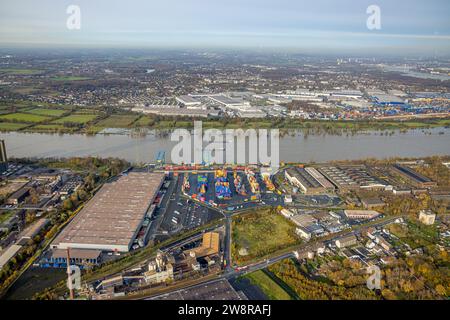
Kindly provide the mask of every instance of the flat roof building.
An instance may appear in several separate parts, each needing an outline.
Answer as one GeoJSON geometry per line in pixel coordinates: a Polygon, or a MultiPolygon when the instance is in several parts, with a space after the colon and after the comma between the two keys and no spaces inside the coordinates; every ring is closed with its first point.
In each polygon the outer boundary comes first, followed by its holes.
{"type": "Polygon", "coordinates": [[[343,248],[351,246],[357,244],[357,239],[355,235],[353,234],[349,234],[351,235],[344,236],[336,240],[335,243],[338,248],[343,248]]]}
{"type": "Polygon", "coordinates": [[[423,188],[435,187],[437,184],[427,177],[417,172],[409,167],[397,164],[395,164],[394,166],[393,164],[393,169],[398,173],[412,182],[415,186],[423,188]]]}
{"type": "Polygon", "coordinates": [[[145,216],[164,180],[164,173],[131,172],[110,183],[105,184],[59,235],[56,238],[52,244],[52,248],[64,249],[68,247],[82,249],[96,249],[106,251],[128,252],[143,222],[145,216]]]}
{"type": "Polygon", "coordinates": [[[302,190],[306,194],[317,194],[326,192],[326,191],[334,189],[333,185],[321,174],[313,168],[301,168],[294,167],[288,168],[285,172],[285,176],[289,181],[289,182],[302,190]]]}
{"type": "Polygon", "coordinates": [[[28,187],[23,187],[11,195],[6,201],[7,204],[13,205],[17,205],[24,201],[29,195],[30,193],[30,188],[28,187]]]}
{"type": "Polygon", "coordinates": [[[365,209],[370,209],[374,208],[383,207],[385,204],[386,203],[382,200],[378,198],[363,198],[362,200],[361,198],[361,203],[362,203],[365,209]]]}
{"type": "MultiPolygon", "coordinates": [[[[92,265],[98,265],[101,261],[101,250],[79,249],[70,249],[69,253],[70,259],[70,264],[75,265],[87,266],[92,265]]],[[[50,263],[56,266],[64,267],[67,266],[67,250],[59,249],[53,249],[48,259],[43,258],[46,263],[50,263]]]]}
{"type": "Polygon", "coordinates": [[[191,96],[187,95],[182,95],[184,96],[177,97],[176,100],[182,104],[186,106],[189,106],[200,105],[202,102],[198,100],[191,96]]]}
{"type": "Polygon", "coordinates": [[[308,214],[299,214],[292,216],[290,219],[298,226],[306,228],[316,223],[318,221],[312,215],[308,214]]]}
{"type": "Polygon", "coordinates": [[[217,111],[213,110],[196,109],[192,109],[175,107],[154,107],[151,106],[147,107],[133,107],[132,111],[144,113],[149,114],[156,114],[164,116],[197,117],[203,117],[205,118],[209,116],[217,116],[217,111]]]}
{"type": "Polygon", "coordinates": [[[24,245],[28,243],[28,241],[30,241],[37,235],[49,224],[50,220],[43,218],[37,221],[33,224],[25,229],[19,236],[18,239],[19,239],[18,243],[24,245]]]}
{"type": "Polygon", "coordinates": [[[378,212],[373,210],[344,210],[344,212],[345,216],[349,219],[360,219],[367,220],[372,219],[377,217],[382,214],[378,212]]]}
{"type": "Polygon", "coordinates": [[[216,254],[218,254],[220,249],[220,238],[219,233],[215,232],[208,232],[204,234],[203,235],[202,245],[199,247],[189,250],[189,255],[198,258],[216,254]]]}
{"type": "Polygon", "coordinates": [[[324,166],[319,169],[321,173],[335,185],[340,189],[383,189],[387,186],[386,182],[371,175],[367,169],[364,165],[347,165],[343,166],[324,166]]]}
{"type": "Polygon", "coordinates": [[[0,270],[11,261],[11,259],[15,257],[17,254],[22,248],[22,246],[14,244],[15,245],[12,245],[7,249],[0,255],[0,270]]]}
{"type": "Polygon", "coordinates": [[[436,216],[437,215],[432,212],[428,210],[421,210],[419,213],[419,221],[426,225],[433,225],[435,222],[436,216]]]}

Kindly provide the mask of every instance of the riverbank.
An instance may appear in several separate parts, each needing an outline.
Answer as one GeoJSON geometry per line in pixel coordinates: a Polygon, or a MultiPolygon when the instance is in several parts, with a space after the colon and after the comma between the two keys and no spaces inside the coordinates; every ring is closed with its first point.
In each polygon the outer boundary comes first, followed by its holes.
{"type": "MultiPolygon", "coordinates": [[[[104,108],[64,106],[25,104],[11,106],[0,104],[0,132],[58,133],[79,134],[93,135],[99,133],[107,132],[110,128],[131,130],[138,135],[147,130],[168,130],[176,128],[183,128],[192,129],[194,119],[180,116],[174,117],[142,114],[121,109],[112,109],[104,108]]],[[[254,119],[232,118],[225,117],[219,118],[197,119],[203,121],[203,128],[231,129],[244,128],[265,129],[276,128],[282,130],[294,129],[303,130],[312,134],[336,134],[355,133],[370,130],[396,130],[427,129],[445,127],[450,127],[450,115],[443,114],[439,117],[434,117],[423,115],[419,118],[397,119],[393,117],[373,120],[309,120],[289,118],[272,118],[254,119]]]]}

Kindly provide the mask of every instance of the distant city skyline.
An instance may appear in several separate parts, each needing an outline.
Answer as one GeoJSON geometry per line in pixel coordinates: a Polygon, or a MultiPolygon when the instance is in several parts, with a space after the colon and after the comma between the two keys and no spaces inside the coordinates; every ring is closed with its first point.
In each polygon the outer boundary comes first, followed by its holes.
{"type": "Polygon", "coordinates": [[[351,1],[318,0],[314,1],[234,0],[224,2],[200,0],[167,0],[163,2],[139,0],[120,1],[116,0],[42,0],[38,2],[29,0],[4,0],[0,5],[0,46],[49,46],[87,47],[182,48],[242,48],[294,50],[306,53],[334,53],[421,55],[445,56],[450,54],[450,2],[446,0],[412,1],[365,0],[351,1]],[[369,15],[365,12],[369,5],[378,5],[381,10],[381,30],[369,30],[365,24],[369,15]],[[81,10],[81,30],[70,30],[65,26],[69,15],[65,12],[69,5],[78,5],[81,10]]]}

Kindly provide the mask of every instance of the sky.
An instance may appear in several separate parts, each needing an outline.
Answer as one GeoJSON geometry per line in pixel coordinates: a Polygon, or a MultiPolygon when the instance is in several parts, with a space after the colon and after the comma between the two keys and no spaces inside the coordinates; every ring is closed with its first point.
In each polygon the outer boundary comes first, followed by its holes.
{"type": "Polygon", "coordinates": [[[46,47],[59,46],[76,47],[191,48],[246,48],[295,50],[306,53],[383,53],[407,55],[450,55],[450,1],[445,0],[238,0],[25,0],[0,0],[0,46],[41,46],[46,47]],[[81,16],[79,30],[69,30],[65,24],[70,15],[66,11],[69,5],[79,5],[81,16]],[[370,5],[377,5],[380,9],[381,30],[368,30],[366,22],[370,15],[366,11],[370,5]]]}

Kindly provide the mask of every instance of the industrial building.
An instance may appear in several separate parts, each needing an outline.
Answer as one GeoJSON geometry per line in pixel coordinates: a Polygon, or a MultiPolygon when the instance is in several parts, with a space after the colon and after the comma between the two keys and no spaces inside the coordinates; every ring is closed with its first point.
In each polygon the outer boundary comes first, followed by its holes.
{"type": "Polygon", "coordinates": [[[52,248],[61,249],[70,248],[125,252],[129,251],[142,225],[146,214],[154,200],[164,180],[164,173],[131,172],[113,182],[105,184],[87,204],[57,237],[52,244],[52,248]]]}
{"type": "Polygon", "coordinates": [[[202,245],[188,251],[189,256],[197,258],[199,258],[216,254],[218,254],[220,249],[220,237],[219,233],[215,232],[208,232],[204,234],[203,233],[202,245]]]}
{"type": "Polygon", "coordinates": [[[320,168],[319,171],[339,189],[369,189],[373,190],[382,189],[386,189],[387,183],[373,176],[368,172],[367,168],[363,165],[348,165],[346,166],[325,166],[320,168]]]}
{"type": "MultiPolygon", "coordinates": [[[[70,249],[69,252],[70,264],[85,267],[93,266],[99,264],[101,261],[101,250],[70,249]]],[[[41,261],[41,267],[61,267],[65,268],[67,265],[67,260],[68,254],[67,250],[59,249],[53,249],[44,256],[41,261]]]]}
{"type": "Polygon", "coordinates": [[[18,253],[23,247],[24,246],[13,244],[0,255],[0,270],[10,262],[18,253]]]}
{"type": "Polygon", "coordinates": [[[30,188],[28,187],[23,187],[12,194],[6,201],[7,204],[12,205],[17,205],[24,201],[30,194],[30,188]]]}
{"type": "Polygon", "coordinates": [[[201,108],[195,109],[181,108],[177,106],[170,107],[166,106],[163,107],[159,106],[143,106],[141,107],[136,107],[132,108],[132,111],[144,113],[149,114],[155,114],[163,116],[172,116],[197,117],[202,117],[206,118],[210,116],[217,116],[218,112],[214,110],[199,109],[201,108]]]}
{"type": "Polygon", "coordinates": [[[312,215],[305,213],[304,214],[300,214],[294,215],[290,218],[297,226],[303,227],[307,227],[316,223],[317,223],[317,219],[312,216],[312,215]]]}
{"type": "Polygon", "coordinates": [[[182,95],[184,96],[177,97],[176,100],[182,104],[187,107],[190,106],[197,106],[202,104],[202,102],[198,100],[191,96],[187,95],[182,95]]]}
{"type": "Polygon", "coordinates": [[[335,241],[336,246],[339,248],[343,248],[355,245],[357,244],[357,239],[355,235],[353,234],[351,234],[340,238],[335,241]]]}
{"type": "Polygon", "coordinates": [[[237,113],[239,117],[244,118],[263,118],[267,117],[267,114],[264,112],[256,108],[248,108],[250,109],[241,110],[237,113]]]}
{"type": "Polygon", "coordinates": [[[421,210],[419,213],[419,221],[426,225],[433,225],[435,222],[436,216],[437,215],[432,212],[428,210],[421,210]]]}
{"type": "Polygon", "coordinates": [[[210,99],[220,104],[220,105],[230,109],[238,109],[247,108],[251,107],[249,102],[239,98],[234,98],[224,95],[220,95],[210,96],[210,99]]]}
{"type": "Polygon", "coordinates": [[[299,188],[306,194],[320,194],[334,189],[334,186],[321,174],[317,170],[313,168],[305,168],[292,167],[285,170],[285,176],[288,181],[293,185],[299,188]]]}
{"type": "Polygon", "coordinates": [[[226,279],[220,279],[210,282],[204,283],[187,288],[156,296],[148,299],[151,300],[202,300],[200,301],[209,300],[222,300],[224,301],[241,300],[245,299],[245,296],[243,297],[232,287],[226,279]]]}
{"type": "Polygon", "coordinates": [[[18,239],[17,244],[24,245],[28,243],[46,227],[50,222],[50,220],[43,218],[37,221],[30,226],[25,229],[18,237],[18,239]]]}
{"type": "Polygon", "coordinates": [[[393,169],[402,176],[406,178],[410,181],[416,186],[422,188],[428,188],[435,187],[437,184],[427,177],[424,176],[418,173],[412,169],[408,167],[399,164],[395,164],[394,166],[393,164],[393,169]]]}
{"type": "Polygon", "coordinates": [[[296,234],[307,241],[309,241],[311,238],[312,234],[306,229],[301,227],[297,227],[296,230],[296,234]]]}
{"type": "Polygon", "coordinates": [[[370,209],[383,207],[385,204],[386,203],[382,200],[378,198],[362,198],[361,201],[365,209],[370,209]]]}
{"type": "Polygon", "coordinates": [[[357,219],[368,220],[373,219],[381,215],[382,214],[378,212],[373,210],[344,210],[344,212],[345,216],[349,219],[357,219]]]}
{"type": "Polygon", "coordinates": [[[158,251],[156,259],[151,261],[148,265],[148,271],[144,273],[145,281],[150,284],[162,283],[168,280],[174,280],[174,269],[175,259],[171,256],[162,252],[163,251],[158,251]]]}
{"type": "Polygon", "coordinates": [[[319,224],[317,219],[311,215],[306,213],[301,213],[303,214],[298,214],[294,215],[289,218],[297,227],[295,232],[300,236],[306,239],[310,239],[312,235],[316,236],[321,234],[325,231],[323,227],[319,224]]]}

